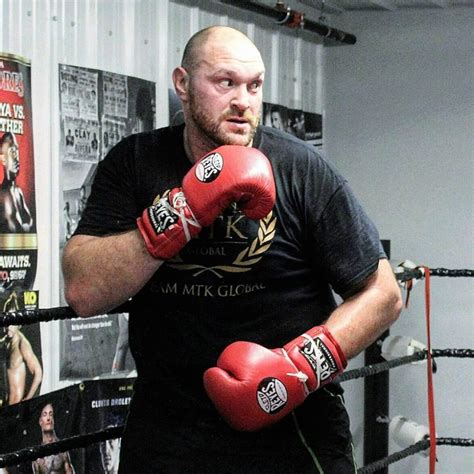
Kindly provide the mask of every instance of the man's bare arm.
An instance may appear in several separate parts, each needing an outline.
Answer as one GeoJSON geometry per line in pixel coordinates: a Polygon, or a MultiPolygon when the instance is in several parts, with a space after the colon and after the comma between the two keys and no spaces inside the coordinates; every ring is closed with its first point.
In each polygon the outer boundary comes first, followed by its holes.
{"type": "Polygon", "coordinates": [[[28,392],[24,397],[25,400],[31,399],[35,394],[42,381],[43,371],[40,363],[34,352],[30,343],[24,335],[23,336],[20,343],[20,350],[24,360],[33,378],[28,392]]]}
{"type": "Polygon", "coordinates": [[[65,474],[75,474],[75,471],[70,458],[69,452],[65,452],[64,454],[63,452],[64,460],[64,470],[65,474]]]}
{"type": "Polygon", "coordinates": [[[86,317],[98,314],[102,314],[118,306],[133,296],[141,289],[164,261],[155,259],[150,255],[138,230],[134,230],[119,234],[101,237],[82,235],[73,236],[68,242],[64,250],[62,262],[65,285],[65,296],[68,303],[79,316],[86,317]]]}
{"type": "Polygon", "coordinates": [[[378,270],[368,278],[361,290],[344,301],[331,315],[325,324],[339,344],[347,359],[354,357],[379,337],[398,317],[402,308],[402,300],[400,291],[392,270],[387,260],[380,260],[378,270]]]}

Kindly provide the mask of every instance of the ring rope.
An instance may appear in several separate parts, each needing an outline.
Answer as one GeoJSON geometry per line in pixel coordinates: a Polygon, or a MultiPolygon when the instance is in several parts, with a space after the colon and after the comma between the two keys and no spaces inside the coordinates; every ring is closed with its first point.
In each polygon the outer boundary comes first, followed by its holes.
{"type": "Polygon", "coordinates": [[[58,454],[72,449],[83,448],[95,443],[107,440],[122,437],[125,425],[121,425],[112,427],[99,431],[83,435],[79,435],[68,438],[47,444],[26,448],[10,453],[0,455],[0,468],[15,465],[26,462],[31,462],[35,460],[46,456],[58,454]]]}
{"type": "MultiPolygon", "coordinates": [[[[63,307],[56,307],[44,309],[28,310],[9,312],[0,312],[0,327],[6,327],[10,325],[21,325],[32,324],[40,322],[48,322],[56,320],[64,320],[78,318],[80,317],[68,306],[63,307]]],[[[130,302],[125,302],[125,303],[114,309],[108,312],[108,314],[113,314],[117,313],[128,312],[130,308],[130,302]]]]}
{"type": "MultiPolygon", "coordinates": [[[[84,448],[98,442],[121,437],[123,435],[124,425],[119,425],[104,430],[83,435],[75,436],[48,444],[25,448],[11,453],[0,455],[0,468],[16,465],[27,462],[31,462],[39,458],[60,453],[74,449],[84,448]]],[[[409,456],[428,449],[430,444],[429,439],[425,439],[416,443],[401,451],[392,454],[380,460],[374,462],[358,469],[357,474],[366,474],[375,472],[380,469],[409,456]]],[[[470,447],[474,446],[474,439],[466,438],[436,438],[436,445],[449,445],[461,447],[470,447]]]]}
{"type": "MultiPolygon", "coordinates": [[[[457,269],[435,268],[430,268],[428,273],[432,276],[445,277],[474,277],[474,270],[470,269],[457,269]]],[[[424,278],[424,271],[421,267],[413,268],[408,268],[404,267],[402,271],[395,272],[396,280],[403,282],[409,281],[414,279],[417,280],[424,278]]]]}
{"type": "MultiPolygon", "coordinates": [[[[83,435],[79,435],[48,444],[22,449],[18,451],[6,454],[0,455],[0,467],[18,464],[22,462],[31,461],[48,455],[57,454],[72,449],[82,448],[98,442],[121,437],[123,433],[124,425],[121,425],[111,428],[83,435]]],[[[345,372],[334,380],[340,382],[372,375],[402,365],[425,359],[428,355],[426,350],[414,354],[389,361],[371,365],[345,372]]],[[[435,349],[431,351],[433,357],[447,357],[470,358],[474,357],[474,350],[470,349],[435,349]]],[[[457,439],[458,446],[474,446],[474,440],[466,439],[457,439]]],[[[444,440],[456,440],[456,438],[440,438],[443,444],[454,444],[454,441],[450,442],[444,440]]],[[[429,448],[429,442],[423,441],[427,443],[425,447],[417,450],[416,452],[429,448]]],[[[361,471],[364,472],[376,472],[374,471],[361,471]]]]}
{"type": "MultiPolygon", "coordinates": [[[[367,474],[376,472],[391,464],[422,451],[424,451],[430,447],[430,440],[427,438],[416,443],[400,451],[394,453],[384,458],[357,469],[357,474],[367,474]]],[[[450,445],[464,447],[470,447],[474,446],[474,439],[464,438],[436,438],[436,445],[450,445]]]]}
{"type": "MultiPolygon", "coordinates": [[[[342,382],[358,378],[369,376],[403,365],[422,360],[427,358],[427,351],[423,350],[412,355],[405,356],[388,361],[386,361],[347,371],[339,375],[335,380],[337,382],[342,382]]],[[[474,357],[474,349],[454,349],[432,349],[432,358],[441,357],[472,358],[474,357]]]]}

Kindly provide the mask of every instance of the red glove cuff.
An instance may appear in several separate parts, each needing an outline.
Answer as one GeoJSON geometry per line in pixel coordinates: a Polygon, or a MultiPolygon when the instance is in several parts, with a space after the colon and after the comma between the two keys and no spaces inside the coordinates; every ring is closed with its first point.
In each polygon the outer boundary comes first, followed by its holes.
{"type": "Polygon", "coordinates": [[[300,370],[309,376],[307,383],[308,391],[313,391],[330,382],[346,368],[347,362],[344,353],[337,342],[329,331],[326,326],[316,326],[284,346],[289,356],[298,368],[300,370]]]}

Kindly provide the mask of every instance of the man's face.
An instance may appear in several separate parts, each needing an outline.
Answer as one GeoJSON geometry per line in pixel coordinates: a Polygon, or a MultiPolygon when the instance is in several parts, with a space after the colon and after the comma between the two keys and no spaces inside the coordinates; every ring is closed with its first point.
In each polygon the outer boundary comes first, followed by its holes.
{"type": "Polygon", "coordinates": [[[247,146],[251,144],[259,121],[262,104],[262,88],[264,77],[264,66],[258,51],[250,42],[239,42],[234,39],[230,39],[226,42],[223,38],[208,41],[204,46],[199,65],[189,73],[189,112],[195,129],[206,139],[217,145],[240,145],[247,146]]]}
{"type": "Polygon", "coordinates": [[[43,432],[53,431],[54,429],[54,412],[53,408],[51,404],[47,404],[45,407],[44,406],[40,415],[39,424],[43,432]]]}
{"type": "Polygon", "coordinates": [[[18,332],[20,327],[18,326],[10,325],[12,326],[8,326],[7,331],[7,332],[9,338],[13,338],[18,332]]]}
{"type": "Polygon", "coordinates": [[[120,453],[120,437],[115,439],[107,440],[100,443],[100,450],[103,468],[106,473],[113,472],[114,469],[117,469],[118,465],[118,461],[120,453]]]}
{"type": "Polygon", "coordinates": [[[1,152],[4,156],[4,160],[6,173],[12,177],[18,176],[20,166],[18,146],[16,144],[6,141],[2,146],[1,152]]]}
{"type": "Polygon", "coordinates": [[[272,127],[277,129],[279,130],[283,130],[283,126],[281,117],[279,112],[277,111],[275,111],[271,113],[271,123],[272,127]]]}

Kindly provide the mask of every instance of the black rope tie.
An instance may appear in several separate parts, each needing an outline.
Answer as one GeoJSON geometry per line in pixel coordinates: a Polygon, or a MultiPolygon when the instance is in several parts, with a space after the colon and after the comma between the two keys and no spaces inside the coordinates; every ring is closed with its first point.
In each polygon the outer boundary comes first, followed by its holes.
{"type": "MultiPolygon", "coordinates": [[[[429,272],[431,276],[444,277],[474,277],[474,270],[470,269],[457,269],[435,268],[430,268],[429,272]]],[[[424,270],[420,268],[408,268],[404,267],[399,271],[395,272],[396,279],[402,282],[406,282],[411,280],[424,279],[424,270]]],[[[402,267],[398,267],[399,269],[402,267]]]]}
{"type": "MultiPolygon", "coordinates": [[[[427,351],[425,350],[408,356],[404,356],[399,358],[347,371],[339,375],[334,381],[342,382],[372,375],[400,366],[422,360],[427,358],[427,351]]],[[[474,354],[474,349],[434,349],[432,352],[432,358],[441,357],[473,358],[474,354]]]]}
{"type": "MultiPolygon", "coordinates": [[[[428,438],[418,442],[400,451],[394,453],[380,460],[376,461],[358,469],[356,474],[367,474],[376,472],[386,467],[391,464],[413,455],[419,452],[427,450],[430,446],[430,442],[428,438]]],[[[449,445],[461,447],[470,447],[474,446],[474,439],[456,438],[436,438],[436,445],[449,445]]]]}

